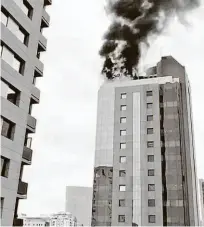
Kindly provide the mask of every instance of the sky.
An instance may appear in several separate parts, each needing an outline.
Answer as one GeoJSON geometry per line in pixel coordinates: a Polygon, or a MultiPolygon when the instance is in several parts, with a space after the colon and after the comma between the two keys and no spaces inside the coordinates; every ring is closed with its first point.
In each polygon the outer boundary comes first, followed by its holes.
{"type": "MultiPolygon", "coordinates": [[[[110,22],[105,9],[105,0],[54,0],[47,10],[51,17],[50,27],[44,33],[48,41],[47,52],[41,57],[45,67],[43,78],[39,78],[36,85],[41,91],[40,104],[35,106],[32,115],[37,118],[37,129],[33,139],[32,147],[33,151],[32,165],[24,168],[23,180],[29,183],[28,194],[28,200],[20,200],[19,212],[32,216],[62,211],[65,209],[65,194],[66,186],[92,186],[97,108],[97,92],[101,83],[103,83],[103,78],[100,74],[102,66],[102,60],[98,54],[102,41],[102,37],[110,22]]],[[[202,6],[188,15],[188,25],[185,27],[176,20],[172,20],[165,32],[159,37],[153,39],[149,50],[144,55],[142,61],[145,66],[151,66],[158,62],[162,55],[171,55],[183,65],[185,66],[191,83],[196,152],[198,174],[198,178],[204,178],[204,167],[203,162],[204,158],[203,147],[204,130],[203,117],[203,93],[204,75],[203,71],[204,57],[204,0],[202,6]]]]}

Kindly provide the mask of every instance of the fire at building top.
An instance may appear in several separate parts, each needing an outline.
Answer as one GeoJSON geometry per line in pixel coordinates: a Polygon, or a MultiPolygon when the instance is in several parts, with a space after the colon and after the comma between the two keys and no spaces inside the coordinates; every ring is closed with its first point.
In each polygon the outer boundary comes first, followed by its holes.
{"type": "Polygon", "coordinates": [[[162,32],[170,18],[173,16],[180,18],[186,15],[187,12],[199,6],[199,0],[115,0],[109,2],[108,8],[114,19],[108,30],[104,36],[104,42],[100,50],[100,55],[104,58],[104,62],[102,72],[109,80],[116,78],[114,77],[128,76],[136,80],[138,65],[142,54],[141,49],[141,43],[147,43],[147,38],[151,35],[158,35],[162,32]]]}

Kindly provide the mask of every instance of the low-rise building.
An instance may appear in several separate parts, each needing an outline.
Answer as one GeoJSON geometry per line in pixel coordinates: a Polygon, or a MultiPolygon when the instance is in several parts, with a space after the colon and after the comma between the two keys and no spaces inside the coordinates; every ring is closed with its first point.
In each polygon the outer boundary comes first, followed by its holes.
{"type": "Polygon", "coordinates": [[[44,215],[39,217],[30,217],[24,216],[22,217],[23,221],[23,226],[29,227],[34,226],[49,226],[58,227],[62,226],[69,227],[73,227],[77,226],[77,219],[71,213],[65,212],[60,212],[55,214],[47,215],[48,216],[44,215]]]}

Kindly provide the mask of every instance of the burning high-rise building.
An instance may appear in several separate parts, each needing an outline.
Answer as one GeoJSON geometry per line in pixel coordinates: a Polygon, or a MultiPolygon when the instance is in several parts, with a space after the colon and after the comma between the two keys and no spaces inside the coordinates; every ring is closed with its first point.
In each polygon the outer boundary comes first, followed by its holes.
{"type": "Polygon", "coordinates": [[[185,68],[174,59],[170,57],[163,57],[156,67],[149,69],[146,77],[135,80],[123,80],[110,81],[102,85],[99,91],[98,98],[98,110],[94,175],[92,207],[92,226],[188,226],[197,226],[199,223],[199,213],[197,180],[194,145],[190,87],[185,68]]]}

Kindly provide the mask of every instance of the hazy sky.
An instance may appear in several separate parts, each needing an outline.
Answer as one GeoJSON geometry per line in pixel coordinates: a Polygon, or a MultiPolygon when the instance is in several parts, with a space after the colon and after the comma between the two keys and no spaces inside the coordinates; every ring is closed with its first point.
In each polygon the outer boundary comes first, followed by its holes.
{"type": "MultiPolygon", "coordinates": [[[[20,201],[19,211],[31,215],[38,215],[44,213],[48,213],[62,211],[65,209],[65,187],[70,185],[87,186],[92,186],[95,138],[97,99],[97,91],[102,81],[100,74],[102,62],[98,54],[103,34],[109,24],[109,20],[105,13],[103,0],[54,0],[52,5],[47,9],[51,17],[51,23],[45,34],[48,39],[48,44],[47,51],[43,57],[43,61],[45,65],[44,77],[38,79],[37,86],[41,91],[41,95],[40,104],[35,106],[33,114],[38,120],[37,125],[37,130],[33,144],[33,154],[32,165],[24,167],[24,180],[29,183],[28,199],[20,201]]],[[[203,69],[204,61],[204,5],[189,16],[189,26],[185,28],[174,21],[164,35],[155,40],[144,60],[145,64],[153,65],[160,60],[161,55],[172,55],[182,64],[186,66],[192,88],[193,113],[194,121],[196,150],[198,171],[198,176],[204,178],[204,151],[203,147],[204,131],[203,116],[204,106],[203,96],[204,73],[203,69]]]]}

